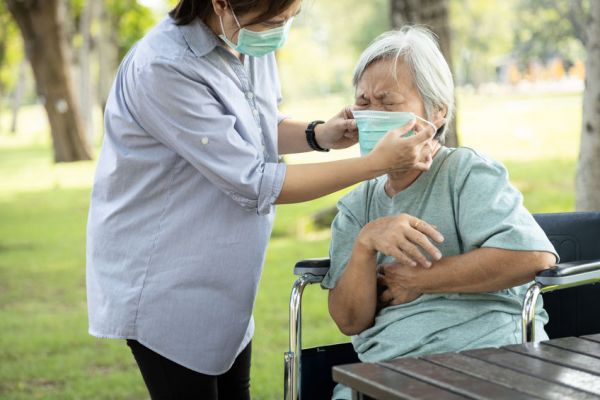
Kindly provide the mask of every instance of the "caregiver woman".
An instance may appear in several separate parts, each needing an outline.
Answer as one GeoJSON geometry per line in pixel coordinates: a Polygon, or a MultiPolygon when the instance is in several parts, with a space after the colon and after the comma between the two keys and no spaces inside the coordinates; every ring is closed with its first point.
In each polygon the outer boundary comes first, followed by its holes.
{"type": "MultiPolygon", "coordinates": [[[[95,177],[89,214],[87,244],[87,287],[90,334],[98,337],[127,339],[152,398],[249,399],[250,353],[253,328],[252,309],[274,217],[274,204],[305,202],[393,170],[428,169],[433,128],[417,128],[418,134],[406,139],[400,138],[413,124],[390,132],[368,156],[327,163],[287,166],[279,161],[279,154],[347,147],[357,141],[357,128],[347,108],[325,123],[308,123],[283,118],[278,112],[279,91],[274,51],[284,43],[294,16],[300,11],[300,0],[181,0],[168,17],[151,31],[124,57],[105,109],[105,135],[95,177]]],[[[306,68],[318,68],[325,60],[307,60],[306,68]]]]}

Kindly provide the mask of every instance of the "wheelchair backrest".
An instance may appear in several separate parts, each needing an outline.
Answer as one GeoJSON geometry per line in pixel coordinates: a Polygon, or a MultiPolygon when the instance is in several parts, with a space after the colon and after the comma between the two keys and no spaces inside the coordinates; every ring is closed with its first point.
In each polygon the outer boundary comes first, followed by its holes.
{"type": "MultiPolygon", "coordinates": [[[[568,336],[577,336],[596,333],[600,333],[600,285],[586,285],[543,294],[544,307],[550,316],[550,320],[545,329],[551,339],[568,336]]],[[[534,214],[534,218],[542,228],[554,246],[561,258],[560,262],[600,259],[600,212],[571,212],[567,213],[534,214]]]]}

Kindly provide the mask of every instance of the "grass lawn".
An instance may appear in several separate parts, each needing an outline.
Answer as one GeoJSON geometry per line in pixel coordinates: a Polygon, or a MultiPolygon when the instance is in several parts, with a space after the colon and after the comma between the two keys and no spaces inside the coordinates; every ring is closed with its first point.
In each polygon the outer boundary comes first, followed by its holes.
{"type": "MultiPolygon", "coordinates": [[[[87,336],[84,265],[85,225],[94,163],[90,161],[57,166],[52,163],[43,116],[38,108],[25,109],[22,116],[24,129],[15,137],[0,132],[0,288],[0,399],[138,399],[147,397],[143,383],[127,347],[121,341],[99,340],[87,336]]],[[[533,212],[571,211],[574,206],[574,178],[580,121],[581,95],[504,96],[500,98],[460,96],[461,113],[459,117],[463,142],[506,162],[513,182],[524,193],[526,206],[533,212]]],[[[302,228],[305,216],[334,204],[340,193],[308,203],[279,207],[255,310],[256,332],[253,348],[252,391],[254,399],[281,399],[283,389],[283,354],[287,347],[287,308],[293,277],[291,273],[293,264],[299,259],[327,255],[328,234],[305,235],[302,228]]],[[[304,342],[308,346],[345,340],[330,321],[326,308],[326,293],[312,286],[305,294],[304,342]]],[[[284,110],[297,117],[311,119],[328,116],[342,106],[344,100],[334,98],[290,105],[284,110]],[[309,116],[317,109],[325,115],[309,116]]]]}

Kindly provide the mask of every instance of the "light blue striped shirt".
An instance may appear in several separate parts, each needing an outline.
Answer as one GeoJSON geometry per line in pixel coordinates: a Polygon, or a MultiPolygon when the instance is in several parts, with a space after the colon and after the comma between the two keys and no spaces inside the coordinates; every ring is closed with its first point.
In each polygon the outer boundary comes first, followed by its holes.
{"type": "Polygon", "coordinates": [[[199,20],[187,26],[176,26],[169,17],[146,35],[126,56],[120,67],[105,110],[105,134],[94,181],[87,230],[87,293],[90,334],[98,337],[135,339],[156,352],[190,369],[207,374],[220,374],[229,369],[237,355],[249,342],[253,333],[252,310],[274,216],[274,202],[281,190],[286,166],[277,160],[277,126],[282,118],[277,110],[280,94],[275,58],[272,54],[260,58],[246,57],[243,64],[224,49],[212,31],[199,20]]]}

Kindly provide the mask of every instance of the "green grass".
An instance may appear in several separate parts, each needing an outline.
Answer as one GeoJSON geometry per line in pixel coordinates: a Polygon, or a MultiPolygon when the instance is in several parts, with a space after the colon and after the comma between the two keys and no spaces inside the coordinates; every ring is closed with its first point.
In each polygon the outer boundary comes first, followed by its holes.
{"type": "MultiPolygon", "coordinates": [[[[122,341],[100,340],[87,336],[84,252],[86,218],[94,161],[54,166],[43,125],[37,121],[44,117],[38,109],[25,110],[32,121],[15,137],[0,132],[0,287],[0,399],[138,399],[147,397],[144,385],[128,349],[122,341]]],[[[579,128],[580,96],[566,96],[508,97],[499,98],[461,97],[463,142],[506,161],[512,180],[524,194],[526,204],[532,212],[573,211],[575,162],[579,128]],[[522,115],[512,112],[522,106],[530,111],[522,115]],[[529,137],[517,127],[530,126],[529,137]]],[[[287,313],[293,265],[299,259],[327,255],[328,235],[307,235],[302,229],[306,216],[335,203],[339,193],[308,203],[279,207],[273,238],[270,244],[255,310],[256,330],[253,349],[252,390],[254,399],[281,399],[283,387],[283,354],[287,348],[287,313]]],[[[330,320],[326,308],[326,293],[315,287],[308,287],[304,303],[304,342],[308,346],[345,340],[330,320]]],[[[298,117],[309,118],[312,111],[321,110],[315,118],[324,117],[342,107],[339,99],[320,99],[310,104],[290,105],[286,111],[298,117]]]]}

